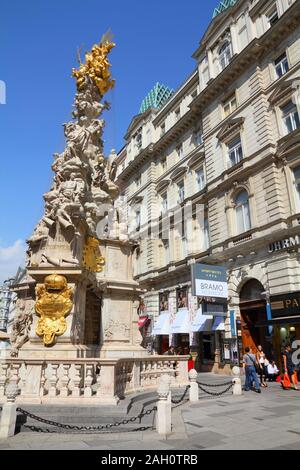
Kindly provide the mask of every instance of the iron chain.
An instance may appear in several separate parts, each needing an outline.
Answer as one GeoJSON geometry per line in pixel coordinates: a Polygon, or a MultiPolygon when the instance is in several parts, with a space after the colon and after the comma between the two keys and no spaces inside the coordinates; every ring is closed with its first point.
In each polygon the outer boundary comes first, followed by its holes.
{"type": "Polygon", "coordinates": [[[182,396],[177,400],[173,399],[171,400],[172,404],[179,404],[184,401],[186,395],[190,387],[190,385],[188,385],[185,390],[182,396]]]}
{"type": "MultiPolygon", "coordinates": [[[[26,411],[21,408],[17,408],[17,412],[34,420],[39,422],[53,426],[59,428],[67,430],[82,431],[102,431],[128,424],[129,423],[133,423],[138,420],[141,420],[144,416],[149,415],[157,410],[156,406],[151,409],[141,413],[137,416],[123,421],[111,424],[107,424],[95,427],[96,426],[77,426],[64,424],[42,418],[26,411]]],[[[26,426],[31,430],[39,432],[53,432],[51,430],[36,427],[34,426],[26,426]]],[[[136,431],[150,429],[148,428],[138,428],[130,431],[136,431]]]]}
{"type": "Polygon", "coordinates": [[[209,395],[218,397],[219,396],[223,395],[229,391],[233,386],[233,383],[229,383],[231,384],[224,390],[220,392],[211,392],[207,390],[205,390],[198,382],[198,386],[200,390],[209,395]]]}
{"type": "Polygon", "coordinates": [[[233,383],[231,382],[227,382],[219,384],[208,384],[197,382],[199,386],[200,385],[204,387],[209,387],[214,388],[219,387],[228,386],[233,383]]]}

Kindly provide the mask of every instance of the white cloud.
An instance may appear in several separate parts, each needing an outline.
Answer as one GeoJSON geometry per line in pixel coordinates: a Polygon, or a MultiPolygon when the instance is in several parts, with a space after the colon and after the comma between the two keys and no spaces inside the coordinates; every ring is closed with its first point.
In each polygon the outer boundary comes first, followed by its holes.
{"type": "Polygon", "coordinates": [[[13,245],[6,247],[0,246],[0,283],[9,278],[14,276],[16,274],[17,270],[20,265],[24,267],[25,262],[25,258],[26,246],[24,241],[19,239],[15,241],[13,245]]]}

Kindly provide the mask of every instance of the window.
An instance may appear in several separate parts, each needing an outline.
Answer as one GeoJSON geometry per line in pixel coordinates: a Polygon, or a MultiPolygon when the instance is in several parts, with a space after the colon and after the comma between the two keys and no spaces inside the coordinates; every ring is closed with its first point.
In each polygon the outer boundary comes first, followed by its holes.
{"type": "Polygon", "coordinates": [[[288,73],[289,67],[287,57],[285,52],[284,54],[283,54],[275,60],[275,67],[276,73],[278,78],[282,77],[287,71],[288,73]]]}
{"type": "Polygon", "coordinates": [[[185,194],[184,181],[180,181],[177,186],[178,190],[178,203],[180,204],[184,201],[185,197],[185,194]]]}
{"type": "Polygon", "coordinates": [[[141,223],[141,214],[140,210],[137,210],[136,213],[135,221],[136,225],[136,230],[139,231],[140,231],[141,223]]]}
{"type": "Polygon", "coordinates": [[[277,9],[276,4],[269,12],[266,16],[267,18],[268,24],[269,22],[269,27],[271,27],[277,22],[279,18],[277,9]]]}
{"type": "Polygon", "coordinates": [[[220,49],[219,52],[219,63],[220,71],[224,70],[229,64],[232,57],[231,45],[230,44],[227,40],[220,49]]]}
{"type": "Polygon", "coordinates": [[[241,141],[240,137],[237,138],[228,145],[228,153],[230,165],[231,167],[239,163],[243,158],[243,153],[241,141]]]}
{"type": "Polygon", "coordinates": [[[136,188],[139,188],[141,185],[141,176],[140,176],[136,178],[135,181],[136,188]]]}
{"type": "Polygon", "coordinates": [[[167,160],[165,156],[161,161],[161,166],[162,172],[165,172],[167,169],[167,160]]]}
{"type": "Polygon", "coordinates": [[[204,217],[203,237],[203,247],[204,251],[208,250],[208,249],[210,245],[210,241],[209,226],[208,214],[206,213],[204,217]]]}
{"type": "Polygon", "coordinates": [[[181,144],[177,146],[176,149],[177,154],[180,159],[183,157],[183,145],[181,144]]]}
{"type": "Polygon", "coordinates": [[[164,251],[165,259],[165,263],[166,265],[170,263],[170,250],[169,241],[167,240],[163,240],[164,251]]]}
{"type": "Polygon", "coordinates": [[[191,95],[191,98],[194,99],[197,97],[197,90],[194,90],[191,95]]]}
{"type": "Polygon", "coordinates": [[[293,168],[294,179],[294,183],[296,199],[297,209],[299,212],[300,208],[300,166],[293,168]]]}
{"type": "Polygon", "coordinates": [[[161,197],[162,201],[162,214],[166,213],[168,210],[168,202],[167,193],[163,193],[161,197]]]}
{"type": "Polygon", "coordinates": [[[281,109],[282,111],[282,116],[285,128],[285,133],[288,134],[294,131],[299,128],[300,128],[300,123],[299,116],[296,104],[295,104],[291,101],[281,109]]]}
{"type": "Polygon", "coordinates": [[[237,230],[238,234],[243,233],[251,229],[250,211],[249,200],[247,191],[241,191],[238,195],[235,200],[236,219],[237,225],[237,230]]]}
{"type": "Polygon", "coordinates": [[[193,138],[193,139],[195,146],[199,146],[203,144],[203,134],[201,129],[197,129],[194,131],[193,138]]]}
{"type": "Polygon", "coordinates": [[[142,129],[140,129],[135,136],[135,144],[137,149],[140,150],[142,147],[142,129]]]}
{"type": "Polygon", "coordinates": [[[248,34],[246,18],[246,16],[247,15],[243,14],[239,17],[237,24],[238,24],[238,33],[240,48],[241,50],[245,48],[247,45],[249,41],[248,34]]]}
{"type": "Polygon", "coordinates": [[[203,167],[197,170],[196,171],[196,175],[197,185],[198,191],[201,191],[205,186],[205,178],[204,171],[203,167]]]}
{"type": "Polygon", "coordinates": [[[175,111],[175,122],[177,122],[180,118],[181,117],[180,114],[180,108],[177,108],[175,111]]]}
{"type": "Polygon", "coordinates": [[[227,117],[237,109],[237,102],[235,94],[234,94],[223,103],[224,116],[227,117]]]}
{"type": "Polygon", "coordinates": [[[165,134],[166,131],[165,124],[165,123],[161,125],[161,135],[160,133],[161,137],[165,134]]]}

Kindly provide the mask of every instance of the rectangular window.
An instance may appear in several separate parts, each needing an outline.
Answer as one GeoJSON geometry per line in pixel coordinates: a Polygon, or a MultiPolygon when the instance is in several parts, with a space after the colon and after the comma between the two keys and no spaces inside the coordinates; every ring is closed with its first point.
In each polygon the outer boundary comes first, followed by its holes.
{"type": "Polygon", "coordinates": [[[175,122],[177,122],[180,118],[181,117],[180,114],[180,108],[179,108],[175,110],[175,122]]]}
{"type": "Polygon", "coordinates": [[[204,170],[205,169],[201,168],[197,170],[196,171],[197,187],[198,191],[200,191],[204,189],[205,185],[205,179],[204,170]]]}
{"type": "Polygon", "coordinates": [[[279,17],[276,5],[269,11],[266,16],[267,18],[268,24],[269,22],[269,27],[271,27],[278,21],[279,17]]]}
{"type": "Polygon", "coordinates": [[[180,145],[176,147],[176,151],[178,156],[180,159],[183,158],[183,146],[181,143],[180,145]]]}
{"type": "Polygon", "coordinates": [[[166,128],[165,127],[165,123],[161,125],[161,137],[165,134],[166,128]]]}
{"type": "Polygon", "coordinates": [[[300,166],[293,168],[294,180],[294,184],[296,199],[297,210],[300,211],[300,166]]]}
{"type": "Polygon", "coordinates": [[[168,202],[167,193],[163,193],[161,198],[162,200],[162,214],[166,213],[168,210],[168,202]]]}
{"type": "Polygon", "coordinates": [[[139,188],[141,185],[141,176],[138,176],[140,177],[136,178],[135,182],[136,188],[139,188]]]}
{"type": "Polygon", "coordinates": [[[138,209],[138,211],[136,211],[136,230],[139,231],[141,226],[141,213],[138,209]]]}
{"type": "Polygon", "coordinates": [[[184,201],[185,197],[185,194],[184,181],[180,181],[182,182],[179,182],[177,186],[178,188],[178,203],[180,204],[184,201]]]}
{"type": "Polygon", "coordinates": [[[203,134],[201,129],[197,129],[194,131],[193,138],[193,139],[195,146],[199,146],[203,144],[203,134]]]}
{"type": "Polygon", "coordinates": [[[163,242],[164,250],[165,259],[165,263],[167,266],[170,262],[170,249],[169,242],[168,240],[164,240],[163,242]]]}
{"type": "Polygon", "coordinates": [[[246,15],[244,14],[242,14],[238,20],[238,32],[240,47],[241,50],[245,48],[247,45],[249,41],[248,36],[247,24],[246,19],[246,15]]]}
{"type": "Polygon", "coordinates": [[[208,250],[208,249],[210,246],[210,242],[209,225],[208,214],[205,214],[204,221],[203,238],[203,247],[204,251],[208,250]]]}
{"type": "Polygon", "coordinates": [[[284,54],[283,54],[275,60],[275,67],[276,73],[278,78],[282,77],[284,74],[288,72],[289,68],[287,57],[285,52],[284,54]]]}
{"type": "Polygon", "coordinates": [[[227,117],[237,109],[237,102],[236,97],[237,96],[233,95],[231,97],[226,100],[223,104],[224,116],[227,117]]]}
{"type": "Polygon", "coordinates": [[[241,141],[240,137],[237,138],[228,145],[228,151],[229,161],[230,167],[231,167],[239,163],[243,158],[243,153],[241,141]]]}
{"type": "Polygon", "coordinates": [[[282,108],[281,107],[282,112],[282,116],[285,129],[285,133],[288,134],[294,131],[299,128],[300,128],[300,123],[298,111],[296,104],[295,105],[292,101],[287,104],[287,105],[282,108]]]}
{"type": "Polygon", "coordinates": [[[161,166],[162,172],[165,172],[167,169],[167,160],[165,156],[161,161],[161,166]]]}

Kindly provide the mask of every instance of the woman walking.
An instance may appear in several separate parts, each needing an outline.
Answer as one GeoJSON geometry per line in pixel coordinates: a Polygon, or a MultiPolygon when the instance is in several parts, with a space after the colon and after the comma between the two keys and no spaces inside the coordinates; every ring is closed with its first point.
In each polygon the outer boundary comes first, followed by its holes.
{"type": "Polygon", "coordinates": [[[265,366],[266,356],[261,345],[260,346],[259,344],[258,349],[256,356],[258,365],[258,373],[260,377],[260,382],[262,387],[268,387],[268,386],[265,380],[266,375],[265,370],[265,366]]]}

